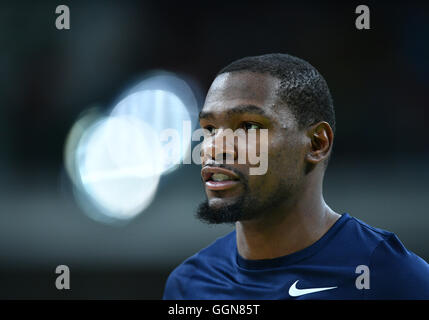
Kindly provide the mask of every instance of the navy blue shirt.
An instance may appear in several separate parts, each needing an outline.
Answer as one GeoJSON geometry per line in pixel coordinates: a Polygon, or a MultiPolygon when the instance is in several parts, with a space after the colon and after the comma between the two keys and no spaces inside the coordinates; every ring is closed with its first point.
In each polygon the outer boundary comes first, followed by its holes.
{"type": "Polygon", "coordinates": [[[165,287],[163,299],[329,299],[429,299],[429,264],[405,248],[396,235],[390,232],[375,228],[345,213],[336,222],[323,237],[307,248],[291,254],[273,259],[255,260],[247,260],[240,256],[237,250],[235,231],[217,240],[209,246],[186,260],[171,273],[165,287]]]}

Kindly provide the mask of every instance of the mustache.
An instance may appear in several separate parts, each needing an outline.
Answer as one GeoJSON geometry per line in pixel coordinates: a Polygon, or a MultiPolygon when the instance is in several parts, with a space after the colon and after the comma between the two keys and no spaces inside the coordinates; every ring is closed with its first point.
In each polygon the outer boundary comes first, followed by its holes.
{"type": "Polygon", "coordinates": [[[203,167],[203,168],[207,167],[212,168],[221,168],[229,170],[235,173],[239,178],[241,182],[247,183],[247,177],[240,171],[233,167],[223,164],[208,164],[204,166],[203,167]]]}

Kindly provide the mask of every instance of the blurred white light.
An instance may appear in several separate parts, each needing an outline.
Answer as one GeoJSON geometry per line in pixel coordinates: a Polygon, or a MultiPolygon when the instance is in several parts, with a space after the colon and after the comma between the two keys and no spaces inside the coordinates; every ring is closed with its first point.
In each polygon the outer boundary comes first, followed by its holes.
{"type": "Polygon", "coordinates": [[[87,109],[79,118],[73,125],[68,134],[66,140],[64,148],[64,163],[66,171],[71,180],[75,186],[79,185],[80,179],[78,172],[78,167],[76,161],[76,152],[79,144],[83,136],[92,125],[99,120],[101,116],[99,107],[94,106],[87,109]]]}
{"type": "Polygon", "coordinates": [[[127,116],[132,116],[150,125],[157,134],[163,148],[161,159],[162,166],[159,171],[153,173],[160,174],[170,172],[175,169],[184,158],[190,155],[191,141],[191,132],[194,127],[195,129],[198,112],[197,100],[192,90],[185,81],[170,73],[161,72],[148,77],[128,91],[126,96],[113,108],[111,115],[116,117],[127,116]]]}
{"type": "Polygon", "coordinates": [[[160,164],[159,160],[151,154],[161,154],[161,146],[155,134],[150,126],[134,118],[122,116],[123,117],[109,117],[102,120],[90,127],[79,143],[76,155],[81,185],[98,207],[106,216],[119,219],[128,219],[132,218],[146,208],[151,202],[158,186],[159,176],[152,173],[159,171],[160,164]]]}
{"type": "Polygon", "coordinates": [[[79,204],[90,217],[96,220],[108,223],[115,223],[127,221],[136,216],[149,206],[155,195],[161,175],[172,171],[186,158],[190,157],[191,134],[197,123],[198,112],[197,99],[194,92],[200,93],[194,90],[182,79],[171,73],[165,72],[153,72],[145,77],[142,81],[123,94],[108,116],[102,116],[97,108],[90,110],[75,122],[67,138],[65,146],[65,167],[74,185],[74,194],[79,204]]]}

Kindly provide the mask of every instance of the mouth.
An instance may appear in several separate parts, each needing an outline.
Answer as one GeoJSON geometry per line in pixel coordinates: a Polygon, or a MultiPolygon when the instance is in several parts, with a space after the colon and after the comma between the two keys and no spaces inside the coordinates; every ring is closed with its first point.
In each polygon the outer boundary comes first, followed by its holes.
{"type": "Polygon", "coordinates": [[[205,183],[206,188],[210,190],[216,191],[225,190],[229,189],[239,184],[239,177],[233,172],[229,170],[222,168],[205,166],[201,171],[202,178],[205,183]]]}

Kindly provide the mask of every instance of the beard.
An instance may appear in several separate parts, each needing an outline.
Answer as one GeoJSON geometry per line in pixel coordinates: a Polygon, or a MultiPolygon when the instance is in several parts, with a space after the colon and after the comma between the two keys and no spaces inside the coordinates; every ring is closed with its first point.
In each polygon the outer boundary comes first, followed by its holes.
{"type": "Polygon", "coordinates": [[[246,214],[246,207],[244,203],[244,198],[242,195],[237,201],[231,204],[225,205],[218,207],[214,208],[210,206],[207,198],[199,205],[197,209],[196,216],[200,221],[210,224],[219,224],[224,223],[233,224],[238,221],[242,220],[246,214]]]}
{"type": "Polygon", "coordinates": [[[234,224],[238,221],[254,220],[269,214],[270,211],[286,199],[287,200],[290,189],[284,185],[280,185],[267,199],[262,200],[258,198],[251,196],[249,191],[249,187],[247,181],[243,183],[244,187],[244,193],[235,202],[215,207],[210,206],[209,201],[207,198],[198,206],[196,213],[196,218],[205,223],[212,224],[220,224],[224,223],[229,224],[234,224]]]}

